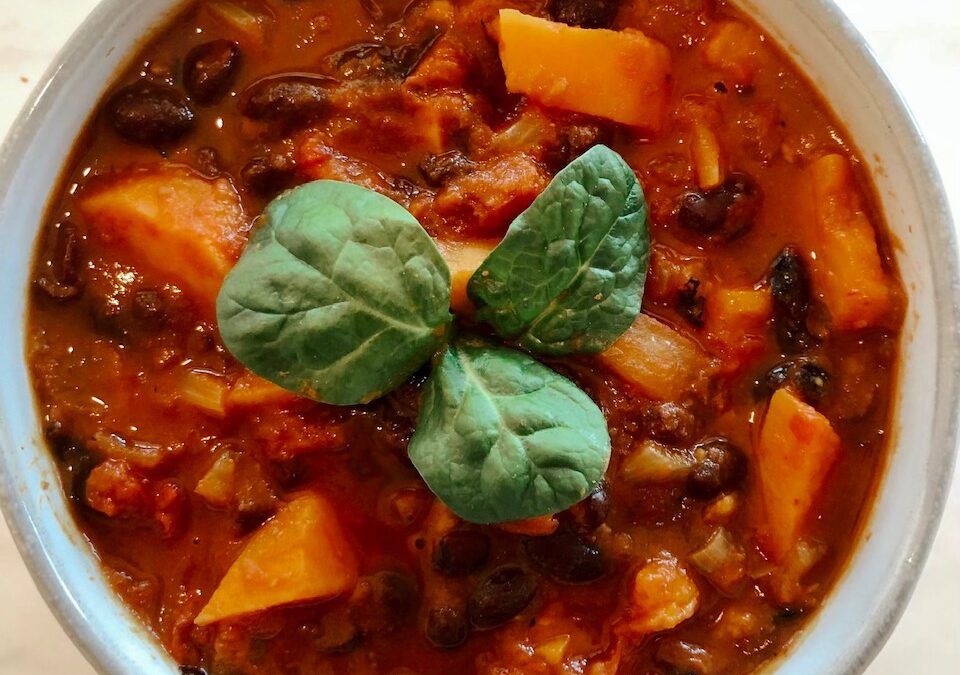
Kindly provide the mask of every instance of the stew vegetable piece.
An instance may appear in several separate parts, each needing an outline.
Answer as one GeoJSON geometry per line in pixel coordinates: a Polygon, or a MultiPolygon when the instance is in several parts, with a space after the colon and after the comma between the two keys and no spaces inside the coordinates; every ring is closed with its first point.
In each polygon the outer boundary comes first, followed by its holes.
{"type": "Polygon", "coordinates": [[[74,151],[35,254],[28,354],[45,432],[80,527],[101,559],[107,579],[187,673],[497,673],[747,673],[783,653],[822,602],[854,549],[885,459],[905,298],[868,175],[827,106],[779,49],[743,14],[721,0],[316,0],[201,0],[186,4],[119,76],[74,151]]]}

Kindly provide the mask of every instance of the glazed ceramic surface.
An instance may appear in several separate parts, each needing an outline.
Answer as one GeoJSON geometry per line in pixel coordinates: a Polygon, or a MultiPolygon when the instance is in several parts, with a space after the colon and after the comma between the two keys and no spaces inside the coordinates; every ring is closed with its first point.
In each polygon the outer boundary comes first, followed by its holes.
{"type": "MultiPolygon", "coordinates": [[[[956,447],[960,345],[960,295],[953,228],[934,165],[908,113],[856,32],[826,0],[748,0],[740,3],[784,46],[821,91],[845,125],[873,175],[888,222],[899,244],[896,252],[909,299],[894,443],[887,471],[855,557],[832,594],[786,658],[770,666],[782,674],[862,672],[889,635],[915,585],[942,511],[956,447]]],[[[113,76],[144,38],[179,2],[175,0],[105,0],[71,39],[19,118],[0,154],[0,214],[10,255],[0,270],[0,453],[3,464],[0,485],[3,509],[40,589],[61,622],[97,669],[111,675],[176,673],[173,662],[106,585],[88,543],[74,527],[41,435],[24,360],[24,323],[31,252],[50,193],[55,187],[69,148],[113,76]]]]}

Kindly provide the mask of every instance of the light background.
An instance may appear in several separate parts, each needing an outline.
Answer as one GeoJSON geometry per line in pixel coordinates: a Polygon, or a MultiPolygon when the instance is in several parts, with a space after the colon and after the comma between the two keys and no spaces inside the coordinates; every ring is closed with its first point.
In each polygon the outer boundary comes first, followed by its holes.
{"type": "MultiPolygon", "coordinates": [[[[914,111],[938,161],[955,214],[960,212],[960,9],[960,0],[836,0],[866,37],[914,111]]],[[[911,673],[960,673],[960,477],[958,473],[936,544],[911,604],[889,643],[869,670],[869,675],[897,675],[911,673]]],[[[93,673],[47,610],[17,553],[5,524],[0,520],[0,675],[89,675],[93,673]]],[[[95,4],[96,0],[0,0],[0,135],[4,134],[31,90],[65,40],[95,4]]]]}

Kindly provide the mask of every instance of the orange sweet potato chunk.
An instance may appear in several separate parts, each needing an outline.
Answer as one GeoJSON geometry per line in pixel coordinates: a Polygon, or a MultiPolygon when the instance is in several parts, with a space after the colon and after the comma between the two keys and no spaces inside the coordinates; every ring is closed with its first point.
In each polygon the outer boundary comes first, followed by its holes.
{"type": "Polygon", "coordinates": [[[834,154],[821,157],[806,170],[811,184],[818,240],[813,268],[814,282],[830,312],[834,326],[842,330],[856,330],[875,326],[881,323],[891,307],[890,290],[878,250],[874,228],[863,209],[848,160],[841,155],[834,154]]]}
{"type": "Polygon", "coordinates": [[[710,364],[709,358],[695,342],[663,323],[645,314],[641,314],[627,332],[597,358],[609,368],[638,388],[643,395],[660,400],[675,400],[688,391],[694,388],[710,364]]]}
{"type": "Polygon", "coordinates": [[[711,28],[703,45],[702,57],[705,63],[710,67],[717,69],[727,77],[731,78],[736,85],[747,86],[751,84],[760,68],[763,43],[760,33],[755,29],[739,21],[729,20],[718,23],[711,28]]]}
{"type": "Polygon", "coordinates": [[[841,448],[840,440],[827,419],[814,408],[803,402],[787,389],[780,389],[773,395],[761,431],[755,459],[760,482],[762,500],[766,519],[760,532],[762,548],[774,562],[782,562],[803,533],[803,529],[831,469],[839,457],[841,448]]]}
{"type": "Polygon", "coordinates": [[[246,221],[239,196],[229,181],[224,179],[208,180],[181,166],[164,166],[130,172],[105,180],[80,198],[80,211],[99,235],[125,249],[142,263],[189,293],[199,305],[212,309],[224,277],[238,257],[245,238],[246,221]]]}
{"type": "Polygon", "coordinates": [[[438,246],[451,272],[451,307],[454,313],[463,316],[471,316],[475,309],[467,294],[467,286],[471,277],[483,261],[497,245],[497,240],[477,240],[475,241],[437,241],[438,246]]]}
{"type": "Polygon", "coordinates": [[[772,298],[768,289],[738,288],[720,288],[713,291],[707,296],[705,329],[711,342],[724,353],[742,361],[762,351],[765,343],[766,327],[772,315],[772,298]]]}
{"type": "Polygon", "coordinates": [[[358,575],[357,560],[343,533],[334,510],[327,500],[317,494],[304,494],[291,501],[253,535],[195,620],[196,624],[202,626],[292,603],[329,599],[351,590],[356,583],[358,575]]]}
{"type": "Polygon", "coordinates": [[[526,15],[511,9],[502,9],[499,16],[500,53],[509,92],[524,94],[544,105],[593,115],[649,131],[657,131],[662,125],[670,89],[671,57],[667,47],[635,30],[585,29],[526,15]]]}

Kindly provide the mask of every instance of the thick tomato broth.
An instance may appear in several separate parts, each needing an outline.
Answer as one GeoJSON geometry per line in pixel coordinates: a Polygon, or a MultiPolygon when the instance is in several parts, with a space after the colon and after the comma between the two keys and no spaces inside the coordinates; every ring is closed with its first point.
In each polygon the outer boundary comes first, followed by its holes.
{"type": "MultiPolygon", "coordinates": [[[[192,102],[193,128],[174,140],[133,141],[116,126],[145,123],[143,118],[117,120],[109,101],[92,118],[53,201],[34,269],[28,353],[44,425],[79,525],[102,560],[106,576],[187,672],[235,673],[507,672],[749,672],[782,652],[827,594],[853,547],[885,454],[903,302],[890,247],[864,171],[830,110],[781,52],[764,39],[749,85],[703,61],[710,30],[731,19],[754,30],[747,17],[722,1],[621,2],[611,27],[637,29],[668,46],[673,62],[666,122],[658,131],[642,131],[537,105],[506,90],[490,22],[504,6],[547,17],[545,2],[364,0],[301,2],[263,0],[241,5],[261,18],[254,27],[225,20],[213,2],[191,3],[145,47],[113,89],[145,79],[183,91],[183,61],[193,47],[223,38],[238,44],[240,64],[226,96],[206,106],[192,102]],[[556,579],[530,560],[528,541],[543,533],[454,524],[490,545],[487,558],[467,573],[450,574],[436,556],[445,516],[405,456],[424,376],[370,405],[340,408],[282,396],[223,406],[191,378],[230,390],[246,373],[221,345],[210,311],[124,239],[103,235],[80,201],[122,179],[166,165],[189,167],[190,176],[230,181],[244,211],[233,232],[242,241],[269,199],[288,187],[317,177],[350,180],[382,192],[408,207],[432,235],[445,243],[495,239],[564,164],[595,142],[606,142],[637,171],[651,209],[653,252],[643,309],[704,353],[697,382],[674,397],[658,396],[595,357],[548,360],[592,395],[607,417],[614,450],[605,486],[586,503],[558,516],[559,528],[608,560],[608,572],[596,579],[556,579]],[[814,336],[799,349],[783,349],[775,319],[765,321],[754,336],[724,338],[710,321],[709,293],[718,288],[766,288],[772,262],[790,244],[808,260],[819,244],[803,173],[820,155],[844,155],[855,167],[852,186],[875,229],[891,299],[884,318],[860,330],[836,330],[816,292],[805,320],[814,336]],[[330,500],[361,568],[355,590],[333,600],[282,607],[201,627],[193,621],[249,538],[285,501],[312,491],[330,500]],[[841,439],[841,451],[803,526],[803,545],[777,561],[764,547],[760,478],[754,464],[776,365],[798,356],[815,362],[812,398],[841,439]],[[747,175],[748,188],[729,188],[759,203],[746,230],[720,242],[683,223],[683,195],[698,191],[689,120],[710,119],[728,176],[747,175]],[[727,481],[717,463],[705,469],[707,488],[686,480],[631,479],[628,465],[645,441],[682,452],[715,437],[742,449],[746,476],[727,481]],[[684,569],[696,592],[696,611],[682,621],[627,631],[637,569],[665,556],[684,569]],[[491,569],[518,564],[537,592],[515,618],[492,630],[469,630],[468,600],[491,569]],[[250,87],[271,76],[309,73],[326,91],[322,113],[297,110],[250,119],[250,87]],[[720,525],[742,553],[732,583],[718,582],[689,559],[720,525]],[[230,503],[213,505],[195,489],[223,453],[231,453],[239,478],[230,503]],[[456,56],[444,68],[423,72],[432,54],[449,45],[456,56]],[[442,621],[429,618],[440,607],[451,608],[442,621]]],[[[545,555],[578,556],[561,545],[545,555]]]]}

